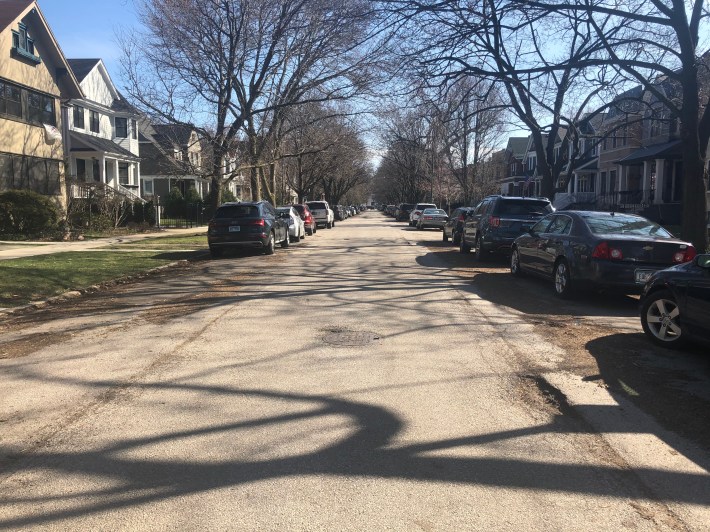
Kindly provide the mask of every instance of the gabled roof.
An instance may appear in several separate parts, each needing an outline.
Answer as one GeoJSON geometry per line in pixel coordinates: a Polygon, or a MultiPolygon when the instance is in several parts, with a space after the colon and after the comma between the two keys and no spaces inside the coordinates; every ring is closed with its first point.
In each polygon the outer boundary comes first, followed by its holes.
{"type": "Polygon", "coordinates": [[[56,77],[57,83],[64,93],[62,97],[77,98],[83,97],[83,92],[47,22],[35,0],[0,0],[0,31],[4,30],[19,19],[31,22],[33,26],[32,36],[40,44],[45,61],[49,59],[51,63],[56,65],[56,71],[50,72],[56,77]]]}
{"type": "Polygon", "coordinates": [[[521,157],[526,154],[528,143],[528,137],[511,137],[508,139],[507,148],[515,157],[521,157]]]}
{"type": "Polygon", "coordinates": [[[158,142],[164,142],[173,144],[179,146],[187,146],[190,142],[191,136],[194,129],[188,125],[170,124],[165,125],[155,124],[151,126],[155,132],[154,136],[158,142]]]}
{"type": "Polygon", "coordinates": [[[86,77],[101,61],[101,59],[67,59],[68,62],[78,81],[81,83],[86,77]]]}

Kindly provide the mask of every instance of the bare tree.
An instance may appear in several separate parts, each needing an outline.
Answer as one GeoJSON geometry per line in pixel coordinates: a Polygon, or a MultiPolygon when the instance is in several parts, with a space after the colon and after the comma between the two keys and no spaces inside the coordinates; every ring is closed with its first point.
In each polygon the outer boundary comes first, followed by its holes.
{"type": "Polygon", "coordinates": [[[273,147],[279,141],[273,137],[287,108],[311,101],[326,101],[351,97],[359,91],[369,69],[365,65],[376,55],[364,47],[371,35],[368,3],[361,0],[336,1],[332,0],[140,0],[140,14],[146,30],[122,36],[124,72],[128,83],[127,92],[143,111],[161,122],[194,126],[212,149],[211,198],[213,206],[219,205],[222,185],[249,168],[253,200],[262,197],[258,169],[274,163],[263,156],[270,142],[273,147]],[[246,138],[248,159],[242,167],[226,174],[224,161],[236,140],[246,138]]]}

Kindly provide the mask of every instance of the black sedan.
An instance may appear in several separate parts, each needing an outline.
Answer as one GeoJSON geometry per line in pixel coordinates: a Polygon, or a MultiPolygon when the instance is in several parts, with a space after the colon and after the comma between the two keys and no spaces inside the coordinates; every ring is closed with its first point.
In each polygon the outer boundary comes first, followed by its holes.
{"type": "Polygon", "coordinates": [[[280,242],[282,248],[289,247],[288,224],[283,219],[279,218],[274,208],[268,201],[257,202],[229,202],[220,206],[208,226],[208,241],[210,252],[213,257],[221,256],[225,248],[241,248],[248,247],[262,249],[265,254],[273,254],[276,243],[280,242]]]}
{"type": "Polygon", "coordinates": [[[710,254],[699,255],[691,262],[654,273],[645,285],[641,302],[641,321],[644,332],[656,344],[667,347],[682,347],[689,339],[710,342],[710,254]]]}
{"type": "Polygon", "coordinates": [[[691,261],[697,255],[692,245],[676,238],[657,224],[640,216],[622,213],[579,211],[562,211],[548,215],[540,220],[526,233],[517,238],[513,244],[511,258],[511,272],[516,275],[529,273],[553,280],[556,293],[561,297],[568,297],[577,288],[612,288],[623,293],[640,293],[645,283],[656,271],[691,261]]]}

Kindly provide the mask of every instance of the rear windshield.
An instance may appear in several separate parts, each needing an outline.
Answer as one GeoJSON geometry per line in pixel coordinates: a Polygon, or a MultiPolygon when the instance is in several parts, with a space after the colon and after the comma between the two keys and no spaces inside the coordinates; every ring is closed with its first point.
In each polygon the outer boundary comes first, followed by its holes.
{"type": "Polygon", "coordinates": [[[591,213],[582,215],[592,233],[596,234],[611,235],[615,234],[622,235],[628,235],[651,236],[665,238],[672,238],[672,235],[661,226],[651,221],[641,217],[626,215],[595,215],[591,213]]]}
{"type": "Polygon", "coordinates": [[[305,212],[304,206],[299,204],[300,205],[294,205],[293,207],[301,214],[305,212]]]}
{"type": "Polygon", "coordinates": [[[445,215],[446,213],[444,210],[440,209],[425,209],[423,212],[423,214],[430,214],[445,215]]]}
{"type": "Polygon", "coordinates": [[[323,202],[311,202],[307,203],[308,207],[313,210],[322,210],[326,209],[326,204],[323,202]]]}
{"type": "Polygon", "coordinates": [[[257,206],[253,205],[226,205],[218,208],[215,215],[215,218],[234,218],[257,217],[259,216],[259,210],[257,206]]]}
{"type": "Polygon", "coordinates": [[[402,209],[411,210],[416,206],[414,204],[410,204],[406,203],[404,204],[402,204],[402,209]]]}
{"type": "Polygon", "coordinates": [[[552,212],[552,208],[550,203],[545,201],[505,200],[499,202],[496,210],[496,214],[501,215],[538,215],[542,216],[552,212]]]}
{"type": "Polygon", "coordinates": [[[434,204],[418,204],[417,203],[416,208],[420,210],[423,209],[436,208],[436,205],[434,204]]]}

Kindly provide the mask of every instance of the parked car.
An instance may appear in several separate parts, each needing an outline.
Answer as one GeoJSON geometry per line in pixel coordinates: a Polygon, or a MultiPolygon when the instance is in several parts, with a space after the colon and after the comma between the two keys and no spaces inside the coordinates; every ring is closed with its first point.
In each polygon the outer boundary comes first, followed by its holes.
{"type": "Polygon", "coordinates": [[[409,221],[411,212],[416,205],[409,203],[400,203],[397,209],[396,214],[396,221],[409,221]]]}
{"type": "Polygon", "coordinates": [[[414,207],[410,214],[409,219],[409,225],[412,227],[416,226],[418,220],[424,210],[430,208],[434,209],[438,208],[436,204],[430,203],[417,203],[414,207]]]}
{"type": "Polygon", "coordinates": [[[298,212],[291,206],[279,207],[276,209],[280,218],[286,221],[289,227],[289,236],[290,242],[297,242],[301,240],[301,238],[305,238],[305,226],[298,212]]]}
{"type": "Polygon", "coordinates": [[[443,228],[443,241],[447,242],[450,238],[454,246],[460,244],[461,233],[463,230],[463,224],[468,214],[474,211],[475,207],[459,207],[452,212],[443,228]]]}
{"type": "Polygon", "coordinates": [[[317,225],[315,219],[307,205],[303,204],[294,204],[293,206],[299,214],[304,223],[306,233],[310,236],[316,233],[317,229],[317,225]]]}
{"type": "Polygon", "coordinates": [[[348,217],[348,213],[346,212],[346,208],[342,205],[335,205],[333,209],[335,218],[335,220],[339,221],[343,221],[348,217]]]}
{"type": "Polygon", "coordinates": [[[431,208],[432,209],[424,209],[417,222],[417,229],[421,230],[425,228],[431,228],[442,229],[448,218],[448,216],[444,210],[431,208]]]}
{"type": "Polygon", "coordinates": [[[690,340],[695,340],[710,344],[710,253],[695,256],[693,261],[654,273],[646,283],[641,300],[641,322],[644,331],[651,341],[658,345],[677,348],[684,345],[690,340]]]}
{"type": "Polygon", "coordinates": [[[553,211],[550,201],[542,198],[534,198],[512,197],[496,195],[485,197],[467,217],[464,223],[460,241],[460,250],[463,254],[475,249],[476,260],[484,261],[493,253],[509,253],[515,238],[526,232],[539,220],[544,216],[553,211]]]}
{"type": "Polygon", "coordinates": [[[553,280],[556,293],[562,297],[567,297],[577,288],[590,288],[607,287],[625,293],[639,293],[648,279],[657,271],[692,260],[697,255],[692,245],[676,238],[657,224],[640,216],[621,213],[578,211],[562,211],[547,216],[539,221],[525,234],[516,239],[512,249],[510,266],[512,274],[519,275],[529,273],[553,280]]]}
{"type": "Polygon", "coordinates": [[[390,204],[386,206],[384,211],[386,215],[391,216],[395,216],[396,205],[390,204]]]}
{"type": "Polygon", "coordinates": [[[289,246],[288,226],[286,222],[277,216],[277,212],[269,202],[260,201],[258,202],[231,202],[221,205],[216,211],[208,226],[208,243],[211,255],[217,257],[222,255],[225,248],[241,248],[245,247],[260,248],[267,254],[273,254],[276,242],[285,248],[289,246]]]}
{"type": "Polygon", "coordinates": [[[334,213],[326,201],[312,201],[306,203],[316,221],[317,226],[321,226],[329,229],[335,226],[335,220],[334,213]]]}

